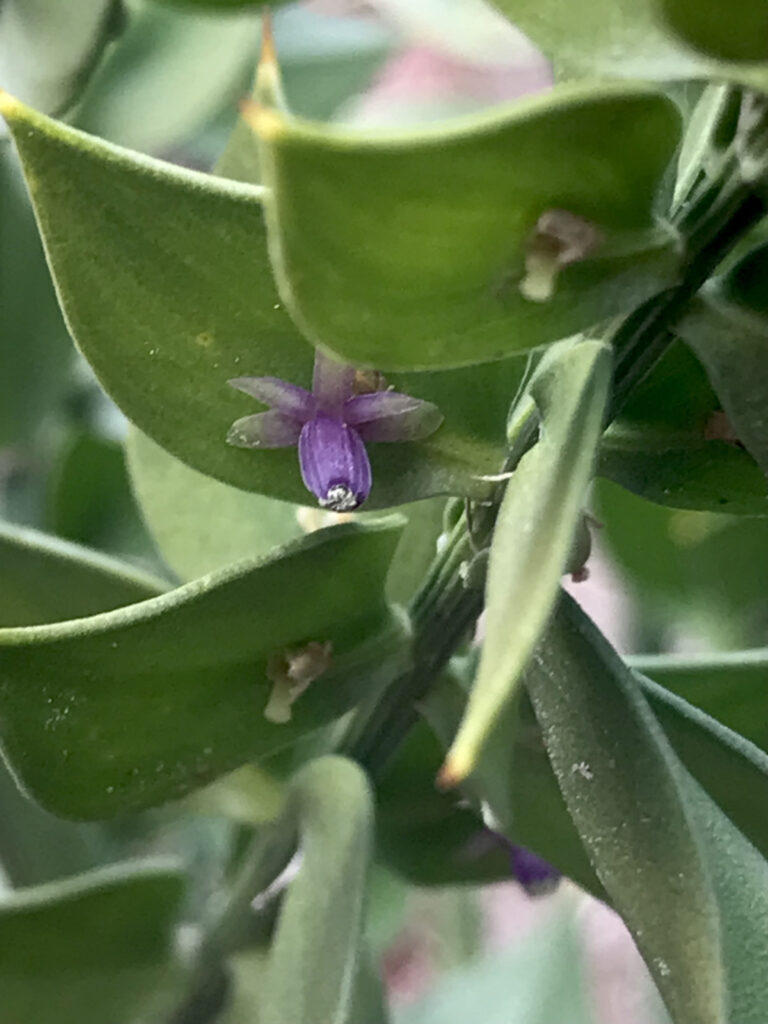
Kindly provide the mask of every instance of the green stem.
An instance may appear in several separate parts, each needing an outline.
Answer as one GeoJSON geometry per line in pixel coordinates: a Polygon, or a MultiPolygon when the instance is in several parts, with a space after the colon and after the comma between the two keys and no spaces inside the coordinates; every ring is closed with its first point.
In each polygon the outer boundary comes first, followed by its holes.
{"type": "MultiPolygon", "coordinates": [[[[738,240],[766,215],[766,202],[752,181],[744,181],[739,172],[737,157],[724,162],[721,176],[679,212],[679,224],[685,226],[687,257],[681,281],[633,311],[610,337],[614,352],[614,382],[608,422],[617,416],[633,389],[645,378],[675,338],[674,327],[690,302],[738,240]]],[[[381,773],[418,718],[416,703],[427,693],[476,622],[483,608],[483,592],[467,589],[460,576],[461,564],[473,549],[467,530],[467,520],[464,516],[452,533],[447,548],[438,556],[421,591],[415,597],[410,610],[414,625],[414,665],[389,688],[348,750],[374,777],[381,773]]],[[[513,472],[522,457],[536,441],[539,423],[536,415],[527,415],[517,422],[513,444],[502,470],[513,472]]],[[[504,484],[499,484],[497,499],[481,511],[481,533],[490,538],[504,484]]]]}
{"type": "Polygon", "coordinates": [[[252,902],[270,886],[290,862],[298,844],[295,827],[286,827],[291,817],[285,812],[277,824],[259,832],[244,855],[236,877],[229,890],[226,901],[212,925],[206,932],[198,953],[192,983],[182,1002],[168,1019],[167,1024],[207,1024],[217,1018],[223,1008],[229,993],[229,979],[225,964],[227,956],[239,948],[251,933],[255,915],[252,902]]]}

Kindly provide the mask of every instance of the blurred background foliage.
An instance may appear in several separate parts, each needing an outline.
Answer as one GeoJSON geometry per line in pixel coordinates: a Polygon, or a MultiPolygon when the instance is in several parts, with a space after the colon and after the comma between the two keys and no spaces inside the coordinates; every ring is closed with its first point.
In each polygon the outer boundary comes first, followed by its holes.
{"type": "MultiPolygon", "coordinates": [[[[127,425],[73,347],[60,312],[14,152],[7,137],[0,139],[0,515],[8,525],[36,529],[126,560],[164,586],[274,548],[323,524],[322,513],[229,489],[177,462],[127,425]],[[229,525],[205,532],[200,523],[214,513],[229,525]]],[[[22,797],[6,769],[0,769],[0,855],[6,892],[0,903],[0,1024],[83,1020],[79,1007],[88,1005],[91,1020],[105,1024],[151,1021],[181,982],[168,970],[168,921],[181,914],[181,943],[211,915],[212,897],[235,868],[270,792],[279,806],[280,782],[249,768],[176,805],[99,824],[65,824],[22,797]],[[122,868],[104,875],[103,865],[146,856],[171,858],[117,880],[122,868]],[[12,891],[49,883],[39,903],[12,891]],[[118,983],[108,972],[119,962],[128,972],[118,983]],[[139,990],[147,994],[147,1006],[126,996],[139,990]],[[73,1006],[58,1004],[63,984],[73,1006]],[[78,883],[60,880],[89,871],[78,883]]],[[[650,983],[610,915],[570,886],[534,907],[515,885],[479,890],[444,875],[449,850],[469,835],[430,788],[400,803],[397,784],[381,794],[384,830],[370,892],[367,941],[389,984],[397,1024],[432,1024],[473,1015],[487,1024],[656,1024],[666,1019],[650,983]],[[624,971],[617,991],[606,979],[605,963],[624,971]]],[[[201,170],[213,169],[237,120],[238,103],[250,90],[261,31],[258,9],[235,3],[158,4],[149,0],[79,0],[70,4],[4,0],[0,5],[0,84],[37,107],[120,145],[201,170]],[[37,33],[30,11],[64,11],[37,33]]],[[[549,84],[549,66],[533,45],[482,5],[436,6],[436,2],[314,2],[281,7],[275,14],[275,33],[288,101],[299,116],[368,124],[408,124],[472,110],[549,84]]],[[[593,512],[599,521],[590,600],[608,631],[631,653],[726,651],[765,644],[768,624],[768,519],[662,507],[602,478],[594,488],[593,512]]],[[[424,569],[413,553],[429,552],[442,528],[443,500],[415,505],[388,588],[395,601],[408,598],[424,569]]],[[[227,1022],[252,1022],[250,993],[258,978],[258,951],[237,960],[227,1022]]],[[[498,850],[473,880],[504,878],[510,868],[498,850]]],[[[711,416],[713,395],[695,361],[691,372],[702,377],[701,417],[711,416]]],[[[416,739],[403,758],[432,762],[416,739]]],[[[643,421],[641,395],[633,411],[643,421]]]]}

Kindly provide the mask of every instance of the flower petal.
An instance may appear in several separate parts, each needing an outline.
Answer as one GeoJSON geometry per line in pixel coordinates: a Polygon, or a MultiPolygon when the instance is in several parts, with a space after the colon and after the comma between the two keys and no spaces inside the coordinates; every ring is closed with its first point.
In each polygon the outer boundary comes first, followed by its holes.
{"type": "Polygon", "coordinates": [[[234,388],[247,394],[268,406],[304,423],[314,415],[317,404],[312,394],[303,388],[275,377],[266,376],[262,377],[243,376],[228,380],[228,384],[234,388]]]}
{"type": "Polygon", "coordinates": [[[543,894],[552,891],[557,885],[561,877],[559,872],[546,861],[531,851],[515,844],[510,844],[513,872],[517,880],[523,887],[529,895],[543,894]]]}
{"type": "Polygon", "coordinates": [[[239,418],[228,431],[227,442],[231,445],[244,448],[260,448],[264,449],[290,447],[298,443],[302,428],[302,422],[285,415],[281,412],[274,410],[239,418]]]}
{"type": "Polygon", "coordinates": [[[306,487],[316,495],[321,505],[337,512],[348,511],[358,507],[368,496],[371,486],[371,468],[364,445],[357,432],[337,419],[323,414],[319,414],[303,427],[299,441],[299,455],[302,477],[306,487]]]}
{"type": "Polygon", "coordinates": [[[343,419],[349,425],[355,427],[364,441],[410,441],[421,440],[436,431],[443,421],[443,416],[434,404],[401,393],[387,391],[356,396],[348,399],[343,408],[343,419]]]}
{"type": "Polygon", "coordinates": [[[352,394],[355,380],[355,368],[351,365],[340,362],[329,357],[317,350],[315,356],[312,390],[321,410],[331,415],[338,415],[346,399],[352,394]]]}

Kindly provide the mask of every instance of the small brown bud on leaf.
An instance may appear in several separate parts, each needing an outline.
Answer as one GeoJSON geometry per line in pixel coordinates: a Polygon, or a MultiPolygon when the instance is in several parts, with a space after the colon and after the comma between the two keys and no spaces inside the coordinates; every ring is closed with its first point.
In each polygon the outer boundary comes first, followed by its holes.
{"type": "Polygon", "coordinates": [[[595,251],[603,241],[603,235],[599,228],[588,220],[564,210],[554,209],[543,212],[528,243],[525,260],[526,274],[519,286],[523,296],[531,301],[544,302],[552,298],[555,290],[558,274],[562,268],[585,258],[595,251]]]}

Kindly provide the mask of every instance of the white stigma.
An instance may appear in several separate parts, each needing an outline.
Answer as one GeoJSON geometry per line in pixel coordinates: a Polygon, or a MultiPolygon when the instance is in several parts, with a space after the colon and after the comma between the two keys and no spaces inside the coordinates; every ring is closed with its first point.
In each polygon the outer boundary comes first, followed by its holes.
{"type": "Polygon", "coordinates": [[[330,487],[325,498],[319,500],[320,507],[329,509],[334,512],[348,512],[357,508],[359,504],[357,497],[351,489],[345,485],[341,484],[337,484],[330,487]]]}

